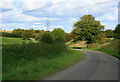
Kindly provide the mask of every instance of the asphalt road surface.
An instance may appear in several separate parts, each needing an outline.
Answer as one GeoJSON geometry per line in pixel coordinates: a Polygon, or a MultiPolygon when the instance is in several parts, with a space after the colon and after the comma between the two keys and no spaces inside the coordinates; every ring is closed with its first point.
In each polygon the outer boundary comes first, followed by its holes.
{"type": "Polygon", "coordinates": [[[87,50],[82,50],[86,55],[86,57],[82,60],[75,64],[67,68],[66,69],[59,72],[55,74],[48,77],[44,78],[44,80],[118,80],[118,59],[109,55],[107,55],[107,54],[95,51],[87,50]]]}

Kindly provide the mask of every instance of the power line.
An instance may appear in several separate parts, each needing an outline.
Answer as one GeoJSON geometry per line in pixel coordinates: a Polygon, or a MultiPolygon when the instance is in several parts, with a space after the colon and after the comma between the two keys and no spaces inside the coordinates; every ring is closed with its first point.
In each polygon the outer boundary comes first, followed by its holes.
{"type": "MultiPolygon", "coordinates": [[[[88,7],[93,6],[104,4],[114,2],[116,1],[112,1],[110,2],[103,2],[91,5],[81,7],[77,8],[69,9],[62,11],[58,11],[61,12],[66,12],[71,11],[76,9],[80,9],[88,7]]],[[[47,7],[59,4],[64,3],[62,2],[60,2],[52,5],[48,5],[44,7],[41,8],[28,11],[23,12],[25,13],[26,12],[30,12],[35,11],[41,9],[43,9],[47,7]]],[[[50,20],[48,19],[46,23],[47,30],[49,30],[50,24],[50,20]]],[[[53,13],[49,13],[48,15],[52,14],[53,13]]],[[[51,21],[54,22],[58,22],[56,21],[51,21]]],[[[64,2],[69,1],[67,0],[65,1],[64,2]]],[[[57,13],[58,13],[58,12],[57,11],[57,13]]],[[[39,20],[39,22],[40,22],[40,21],[39,20]]],[[[42,22],[42,21],[41,20],[41,22],[42,22]]]]}
{"type": "MultiPolygon", "coordinates": [[[[115,2],[116,1],[112,1],[110,2],[103,2],[91,5],[89,5],[77,8],[69,9],[62,11],[58,11],[61,12],[66,12],[67,10],[67,12],[72,10],[84,8],[92,6],[100,5],[103,4],[115,2]]],[[[57,11],[57,13],[58,13],[58,12],[57,11]]]]}
{"type": "MultiPolygon", "coordinates": [[[[90,5],[85,6],[77,8],[69,9],[62,11],[58,11],[60,12],[64,12],[73,10],[77,9],[86,8],[87,7],[99,5],[109,3],[115,2],[116,1],[112,1],[110,2],[101,2],[96,4],[90,5]]],[[[47,6],[36,9],[23,12],[24,13],[30,12],[42,9],[52,6],[57,5],[63,3],[67,1],[70,1],[68,0],[61,2],[51,5],[47,5],[47,6]]],[[[58,13],[58,12],[57,11],[57,13],[58,13]]],[[[51,12],[51,14],[52,14],[52,13],[51,12]]]]}
{"type": "MultiPolygon", "coordinates": [[[[67,9],[68,10],[58,11],[58,12],[52,12],[52,13],[49,13],[45,15],[50,15],[50,14],[59,13],[59,12],[68,12],[68,11],[76,10],[76,9],[82,9],[82,8],[91,7],[91,6],[101,5],[101,4],[112,3],[116,1],[111,1],[111,2],[101,2],[96,4],[88,5],[87,6],[79,7],[79,8],[67,9]]],[[[56,3],[56,6],[57,4],[63,3],[63,2],[56,3]]],[[[39,9],[32,10],[33,11],[39,10],[39,9]]],[[[31,12],[31,11],[26,11],[26,12],[31,12]]],[[[43,8],[40,8],[40,9],[43,9],[43,8]]],[[[44,8],[46,8],[44,7],[44,8]]],[[[68,1],[68,0],[67,0],[68,1]]],[[[65,2],[65,1],[64,2],[65,2]]]]}
{"type": "MultiPolygon", "coordinates": [[[[47,5],[47,6],[36,9],[23,12],[23,13],[30,12],[42,9],[55,5],[57,5],[65,2],[70,0],[66,0],[66,1],[64,1],[51,5],[47,5]]],[[[49,30],[50,22],[50,21],[47,17],[47,21],[46,24],[47,30],[49,30]]]]}
{"type": "Polygon", "coordinates": [[[36,9],[23,12],[23,13],[30,12],[42,9],[52,6],[60,4],[71,0],[67,0],[65,1],[59,2],[52,5],[49,5],[36,9]]]}

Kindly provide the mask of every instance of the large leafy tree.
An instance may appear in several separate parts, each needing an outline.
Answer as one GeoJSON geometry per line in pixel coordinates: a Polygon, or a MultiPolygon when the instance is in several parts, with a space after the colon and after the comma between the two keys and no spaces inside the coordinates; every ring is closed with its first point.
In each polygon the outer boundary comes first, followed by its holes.
{"type": "Polygon", "coordinates": [[[79,19],[82,19],[80,20],[75,23],[74,22],[74,27],[75,27],[72,32],[72,33],[74,36],[75,41],[80,40],[87,40],[88,43],[92,43],[94,42],[98,39],[98,35],[100,39],[102,36],[100,38],[100,36],[102,32],[101,32],[104,28],[103,24],[102,26],[100,22],[101,21],[97,21],[94,19],[96,18],[91,15],[85,15],[79,19]]]}
{"type": "Polygon", "coordinates": [[[115,32],[115,37],[116,39],[120,39],[120,24],[118,24],[115,29],[114,34],[115,32]]]}

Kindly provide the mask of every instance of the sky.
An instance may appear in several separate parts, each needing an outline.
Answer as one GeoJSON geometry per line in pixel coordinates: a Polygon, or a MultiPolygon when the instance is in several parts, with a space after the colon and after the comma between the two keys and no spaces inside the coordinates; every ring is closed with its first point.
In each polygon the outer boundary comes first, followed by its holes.
{"type": "Polygon", "coordinates": [[[82,17],[84,15],[93,15],[96,19],[96,20],[101,22],[101,24],[105,26],[105,30],[108,29],[114,29],[115,27],[118,23],[118,4],[119,0],[0,0],[0,28],[3,28],[1,29],[10,31],[17,28],[25,29],[29,29],[46,30],[50,30],[50,31],[56,28],[60,28],[65,30],[65,32],[71,32],[73,28],[73,24],[81,19],[79,18],[82,17]],[[49,28],[47,28],[47,19],[49,19],[49,28]]]}

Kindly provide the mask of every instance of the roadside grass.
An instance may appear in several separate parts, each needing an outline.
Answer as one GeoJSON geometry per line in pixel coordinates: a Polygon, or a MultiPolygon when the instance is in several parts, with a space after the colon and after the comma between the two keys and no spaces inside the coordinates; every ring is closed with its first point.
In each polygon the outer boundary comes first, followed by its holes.
{"type": "Polygon", "coordinates": [[[64,69],[69,66],[84,58],[85,55],[81,52],[82,51],[69,49],[67,47],[65,48],[64,44],[56,43],[52,44],[34,43],[28,43],[30,44],[25,44],[3,45],[3,53],[2,57],[3,61],[2,70],[3,73],[2,78],[4,80],[40,80],[47,76],[48,76],[61,70],[64,69]]]}
{"type": "Polygon", "coordinates": [[[2,44],[20,44],[28,42],[28,40],[22,40],[22,38],[17,38],[5,37],[0,37],[1,40],[2,38],[2,44]]]}
{"type": "Polygon", "coordinates": [[[116,57],[120,59],[120,40],[114,40],[114,41],[110,43],[110,44],[99,49],[98,50],[105,53],[109,54],[116,57]]]}
{"type": "Polygon", "coordinates": [[[111,44],[106,45],[102,45],[97,43],[93,44],[92,43],[92,47],[86,47],[82,49],[88,49],[96,51],[100,51],[108,54],[116,57],[120,59],[120,40],[114,40],[109,43],[111,44]],[[96,46],[96,44],[97,44],[97,45],[96,46]]]}

